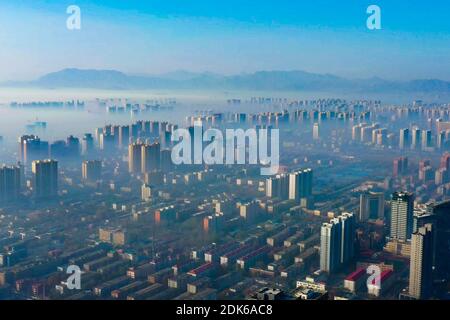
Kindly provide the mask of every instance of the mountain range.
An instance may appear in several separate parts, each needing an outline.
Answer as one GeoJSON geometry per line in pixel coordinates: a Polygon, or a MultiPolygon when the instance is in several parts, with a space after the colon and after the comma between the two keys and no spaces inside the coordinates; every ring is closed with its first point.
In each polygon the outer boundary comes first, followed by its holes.
{"type": "Polygon", "coordinates": [[[329,74],[319,74],[302,71],[260,71],[253,73],[228,76],[206,72],[202,73],[179,71],[158,75],[133,75],[113,70],[76,69],[72,68],[46,74],[34,81],[22,82],[6,82],[1,85],[19,87],[28,86],[50,88],[84,88],[124,90],[131,89],[185,89],[256,90],[284,91],[351,92],[388,93],[405,92],[442,93],[450,93],[450,82],[436,79],[422,79],[407,81],[395,81],[378,78],[358,79],[349,79],[329,74]]]}

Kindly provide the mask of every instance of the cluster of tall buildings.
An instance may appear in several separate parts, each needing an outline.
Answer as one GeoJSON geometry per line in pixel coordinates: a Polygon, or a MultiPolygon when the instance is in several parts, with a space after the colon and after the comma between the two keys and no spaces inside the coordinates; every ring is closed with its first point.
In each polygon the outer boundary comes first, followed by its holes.
{"type": "Polygon", "coordinates": [[[446,201],[438,204],[432,203],[424,205],[423,210],[419,208],[415,209],[414,202],[415,197],[413,193],[407,192],[394,192],[391,197],[391,206],[390,231],[389,235],[390,243],[400,243],[408,246],[407,252],[410,259],[409,272],[409,284],[407,297],[417,299],[426,299],[432,296],[433,292],[433,283],[447,279],[450,274],[450,265],[449,261],[450,248],[448,244],[450,243],[450,201],[446,201]]]}
{"type": "Polygon", "coordinates": [[[24,135],[18,138],[19,150],[19,160],[25,165],[11,166],[4,166],[0,168],[0,202],[14,201],[18,198],[25,183],[25,166],[31,168],[32,178],[30,182],[30,186],[35,199],[47,199],[57,194],[58,186],[58,162],[70,160],[76,161],[81,159],[81,155],[85,159],[82,163],[82,179],[87,182],[96,182],[102,179],[102,162],[98,160],[90,160],[99,155],[96,150],[95,140],[97,140],[100,151],[106,156],[116,154],[115,151],[128,147],[129,173],[146,173],[156,171],[168,171],[172,168],[171,153],[169,149],[162,149],[161,146],[171,146],[170,138],[171,132],[177,127],[166,122],[148,121],[138,121],[130,125],[107,125],[96,130],[95,135],[87,133],[80,139],[71,135],[65,140],[57,140],[51,143],[41,140],[37,135],[24,135]],[[159,141],[153,143],[143,142],[152,139],[159,141]]]}
{"type": "Polygon", "coordinates": [[[361,142],[366,143],[370,143],[380,145],[384,145],[393,140],[393,136],[391,132],[390,134],[386,128],[380,128],[380,125],[378,123],[370,124],[364,123],[360,123],[353,126],[352,129],[352,140],[361,142]]]}
{"type": "Polygon", "coordinates": [[[308,168],[309,169],[298,170],[288,174],[285,173],[277,175],[272,178],[268,178],[266,181],[266,196],[272,198],[277,198],[285,200],[295,200],[298,204],[301,199],[306,199],[312,195],[313,173],[312,169],[308,168]]]}
{"type": "Polygon", "coordinates": [[[130,173],[142,173],[144,174],[149,172],[161,170],[165,171],[170,169],[172,165],[171,154],[170,149],[165,149],[161,150],[161,145],[157,142],[151,143],[137,142],[135,143],[131,143],[128,148],[128,168],[130,173]]]}
{"type": "Polygon", "coordinates": [[[427,205],[427,215],[415,223],[415,230],[411,236],[410,276],[409,277],[409,296],[416,299],[426,299],[432,296],[434,288],[434,284],[446,282],[450,275],[450,264],[449,259],[450,253],[450,249],[449,245],[450,241],[450,201],[446,201],[438,204],[431,203],[427,205]]]}
{"type": "Polygon", "coordinates": [[[266,196],[272,198],[278,198],[286,200],[289,199],[289,189],[290,185],[289,184],[290,180],[289,178],[289,174],[284,173],[282,174],[276,175],[276,176],[272,178],[268,178],[266,181],[266,196]]]}
{"type": "Polygon", "coordinates": [[[83,155],[93,151],[93,139],[90,134],[86,134],[83,138],[82,145],[78,138],[71,135],[65,140],[56,140],[50,144],[46,141],[42,141],[37,135],[24,135],[18,138],[19,148],[19,160],[23,163],[29,165],[32,161],[37,160],[45,159],[49,157],[60,160],[77,160],[80,156],[81,144],[83,151],[83,155]]]}
{"type": "MultiPolygon", "coordinates": [[[[436,292],[435,285],[446,281],[450,274],[450,264],[448,260],[450,253],[450,201],[445,201],[437,204],[432,202],[423,205],[415,204],[415,195],[410,192],[403,191],[392,193],[390,201],[390,214],[388,242],[384,248],[388,253],[409,257],[409,284],[405,294],[400,295],[409,299],[426,299],[432,297],[436,292]]],[[[332,266],[338,264],[338,259],[330,254],[330,250],[338,252],[339,247],[329,240],[334,237],[338,239],[340,227],[338,219],[333,219],[330,223],[322,225],[321,242],[321,269],[326,270],[333,270],[332,266]]],[[[359,223],[381,217],[384,213],[384,194],[380,192],[365,192],[360,195],[360,210],[359,223]]],[[[447,164],[447,158],[442,157],[441,162],[442,167],[447,164]]]]}
{"type": "MultiPolygon", "coordinates": [[[[29,185],[36,199],[50,199],[58,194],[58,164],[60,159],[82,157],[81,172],[83,182],[95,183],[110,174],[110,167],[102,174],[102,165],[108,166],[110,161],[90,160],[100,154],[113,159],[114,175],[109,186],[120,201],[128,194],[140,192],[140,200],[135,196],[120,208],[124,213],[130,204],[132,220],[137,221],[153,216],[155,225],[174,227],[177,222],[202,218],[203,238],[230,231],[245,235],[256,225],[254,232],[242,245],[234,244],[220,254],[205,248],[214,259],[199,261],[183,256],[185,248],[170,247],[172,239],[161,237],[161,244],[174,255],[167,261],[161,261],[161,270],[153,270],[153,259],[150,263],[154,277],[161,277],[170,284],[178,281],[184,285],[185,280],[174,271],[173,279],[166,279],[164,274],[171,274],[171,263],[175,261],[189,264],[183,272],[195,278],[205,277],[206,281],[214,280],[219,258],[231,265],[237,265],[262,276],[279,274],[294,279],[301,273],[308,273],[320,263],[320,271],[333,275],[356,262],[358,274],[368,275],[360,264],[369,263],[362,253],[355,262],[355,248],[364,247],[370,254],[370,264],[382,255],[373,254],[373,250],[380,250],[386,241],[405,244],[409,265],[409,296],[418,299],[432,297],[435,280],[450,278],[449,248],[450,238],[450,201],[439,204],[428,204],[423,214],[418,214],[415,207],[415,195],[422,196],[417,192],[394,192],[388,202],[385,198],[392,190],[390,186],[385,188],[385,192],[376,192],[381,183],[374,182],[378,187],[360,188],[356,190],[373,190],[361,193],[359,200],[359,215],[351,212],[358,207],[358,201],[347,189],[328,195],[319,195],[315,205],[309,207],[309,201],[312,197],[313,170],[309,168],[281,173],[267,179],[259,177],[254,179],[251,172],[244,179],[237,173],[236,185],[244,191],[226,192],[238,170],[210,174],[209,169],[198,172],[182,165],[177,172],[164,174],[172,169],[170,135],[176,126],[163,122],[139,121],[129,125],[109,125],[97,129],[94,134],[85,134],[81,140],[73,136],[49,144],[32,135],[23,136],[19,139],[21,160],[31,165],[32,178],[29,185]],[[282,219],[283,223],[271,226],[263,233],[258,222],[269,215],[272,220],[282,219]],[[197,190],[208,190],[209,195],[217,191],[219,195],[212,200],[200,195],[197,199],[197,190]],[[304,226],[292,228],[291,223],[306,216],[304,226]],[[143,177],[145,182],[137,192],[136,177],[143,177]],[[334,208],[343,213],[337,217],[331,212],[334,208]],[[386,204],[390,205],[390,215],[385,215],[386,204]],[[97,154],[95,140],[102,152],[97,154]],[[212,180],[219,187],[214,191],[212,180]],[[267,236],[267,243],[260,240],[267,236]],[[187,197],[190,201],[178,201],[187,197]]],[[[352,128],[353,140],[369,144],[384,145],[395,141],[393,134],[377,123],[366,124],[377,119],[378,114],[370,112],[362,102],[353,106],[353,111],[321,110],[300,110],[254,114],[239,113],[227,114],[231,123],[261,126],[290,123],[294,120],[309,120],[313,127],[313,139],[322,141],[325,147],[327,129],[325,121],[354,119],[346,129],[352,128]]],[[[101,241],[119,247],[124,254],[134,255],[130,235],[139,233],[144,224],[125,225],[122,221],[114,220],[120,227],[101,227],[98,236],[101,241]]],[[[21,195],[25,169],[20,165],[0,168],[0,203],[17,200],[21,195]]],[[[427,150],[435,144],[431,130],[400,129],[399,145],[401,149],[418,150],[427,150]]],[[[439,170],[434,172],[431,159],[419,162],[419,177],[422,182],[428,182],[432,176],[441,184],[447,181],[450,168],[450,153],[440,158],[439,170]]],[[[224,119],[222,113],[188,117],[192,125],[199,121],[206,122],[207,126],[221,124],[224,119]]],[[[394,159],[394,176],[402,176],[408,172],[408,157],[394,159]]],[[[343,175],[339,164],[325,168],[321,159],[316,162],[320,171],[326,169],[331,174],[343,175]]],[[[413,180],[404,178],[401,186],[393,190],[409,190],[413,180]]],[[[184,240],[184,228],[170,235],[184,240]]],[[[391,269],[382,273],[383,280],[389,277],[397,270],[391,269]]],[[[448,141],[447,131],[441,131],[443,143],[448,141]]],[[[298,142],[295,137],[285,142],[292,146],[298,142]]],[[[154,243],[147,250],[154,257],[154,243]]],[[[91,223],[104,223],[104,217],[100,218],[91,223]]],[[[336,153],[341,145],[335,138],[336,153]]],[[[111,256],[99,263],[107,265],[111,256]]],[[[98,184],[98,189],[105,190],[107,186],[98,184]]],[[[117,265],[115,260],[108,268],[112,269],[117,265]]],[[[113,204],[114,211],[120,205],[113,204]]]]}
{"type": "Polygon", "coordinates": [[[177,126],[167,122],[147,121],[138,121],[130,125],[107,125],[102,128],[97,128],[94,135],[98,142],[100,150],[106,153],[114,152],[114,150],[126,148],[132,143],[140,139],[158,139],[162,149],[171,146],[171,132],[177,128],[177,126]]]}
{"type": "Polygon", "coordinates": [[[50,144],[50,157],[54,159],[77,160],[80,156],[80,142],[78,138],[71,135],[65,140],[57,140],[50,144]]]}
{"type": "Polygon", "coordinates": [[[438,122],[437,123],[436,136],[433,137],[432,130],[425,130],[415,127],[411,129],[407,128],[400,129],[399,138],[399,149],[428,150],[431,148],[442,149],[447,147],[450,140],[450,129],[444,130],[444,122],[438,122]]]}
{"type": "Polygon", "coordinates": [[[434,177],[435,183],[436,185],[440,185],[445,184],[450,182],[450,153],[446,152],[441,158],[439,167],[436,171],[434,177]]]}
{"type": "Polygon", "coordinates": [[[419,161],[419,169],[418,176],[419,180],[425,183],[432,181],[438,186],[445,184],[450,182],[450,153],[446,152],[442,156],[440,160],[439,167],[435,170],[430,159],[424,159],[419,161]]]}
{"type": "MultiPolygon", "coordinates": [[[[57,195],[58,189],[58,161],[50,159],[42,160],[32,160],[36,158],[45,158],[48,154],[48,143],[39,141],[41,140],[35,136],[23,136],[19,138],[20,148],[20,157],[24,162],[31,161],[31,169],[32,175],[31,184],[31,188],[34,199],[48,199],[57,195]]],[[[14,166],[4,166],[0,167],[0,202],[7,203],[17,201],[25,184],[25,166],[20,163],[14,166]]]]}
{"type": "MultiPolygon", "coordinates": [[[[387,128],[380,128],[380,125],[376,123],[370,124],[364,122],[354,125],[352,128],[352,140],[364,143],[371,143],[375,145],[393,145],[397,140],[399,149],[404,150],[408,149],[413,150],[431,151],[435,149],[441,150],[449,147],[450,139],[450,129],[439,129],[439,124],[434,135],[433,130],[427,129],[420,129],[417,127],[400,129],[398,139],[394,134],[389,132],[387,128]]],[[[448,128],[444,125],[448,122],[437,122],[441,123],[441,127],[448,128]]]]}

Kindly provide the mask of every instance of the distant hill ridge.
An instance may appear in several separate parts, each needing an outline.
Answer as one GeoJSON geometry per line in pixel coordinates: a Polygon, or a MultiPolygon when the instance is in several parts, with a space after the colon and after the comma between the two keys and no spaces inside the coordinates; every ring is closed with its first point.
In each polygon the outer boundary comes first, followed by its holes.
{"type": "Polygon", "coordinates": [[[450,93],[450,82],[436,79],[420,79],[408,81],[391,81],[378,78],[360,79],[348,79],[329,74],[318,74],[301,71],[260,71],[253,73],[227,76],[205,72],[206,73],[197,73],[185,71],[178,71],[160,75],[131,75],[115,70],[102,70],[70,68],[47,74],[34,81],[24,82],[10,82],[3,85],[18,86],[30,86],[60,88],[130,89],[232,89],[289,91],[324,91],[331,92],[335,91],[383,93],[390,92],[450,93]]]}

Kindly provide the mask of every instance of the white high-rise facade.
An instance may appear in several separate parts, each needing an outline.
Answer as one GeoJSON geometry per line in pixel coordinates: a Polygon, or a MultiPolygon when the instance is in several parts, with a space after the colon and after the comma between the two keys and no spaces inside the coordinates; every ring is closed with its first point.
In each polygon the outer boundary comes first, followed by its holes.
{"type": "Polygon", "coordinates": [[[405,240],[410,239],[413,228],[413,218],[414,196],[412,193],[402,192],[396,192],[392,194],[391,207],[391,216],[390,235],[391,239],[396,240],[407,241],[405,240]]]}
{"type": "Polygon", "coordinates": [[[321,228],[321,233],[320,266],[320,270],[330,273],[337,271],[341,266],[349,262],[354,256],[354,248],[355,226],[356,221],[354,213],[344,213],[340,216],[333,219],[328,223],[324,223],[321,228]]]}
{"type": "Polygon", "coordinates": [[[308,197],[312,195],[312,184],[313,174],[312,169],[308,168],[308,169],[301,170],[294,172],[289,175],[289,199],[293,200],[298,201],[302,198],[308,197]]]}

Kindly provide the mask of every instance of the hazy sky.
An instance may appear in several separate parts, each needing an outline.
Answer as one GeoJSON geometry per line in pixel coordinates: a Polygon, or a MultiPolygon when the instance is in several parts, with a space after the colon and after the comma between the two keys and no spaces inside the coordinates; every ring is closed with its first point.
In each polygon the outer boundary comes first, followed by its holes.
{"type": "Polygon", "coordinates": [[[378,76],[391,79],[434,78],[450,80],[450,0],[421,1],[415,0],[342,0],[338,1],[312,0],[208,0],[97,0],[46,1],[42,0],[0,0],[0,81],[33,79],[45,73],[70,67],[120,70],[129,73],[161,73],[174,70],[207,71],[230,74],[260,70],[302,70],[321,73],[330,73],[351,77],[367,77],[378,76]],[[375,3],[381,7],[382,30],[368,30],[366,26],[367,6],[375,3]],[[68,5],[78,5],[81,9],[81,30],[69,31],[66,27],[68,5]]]}

